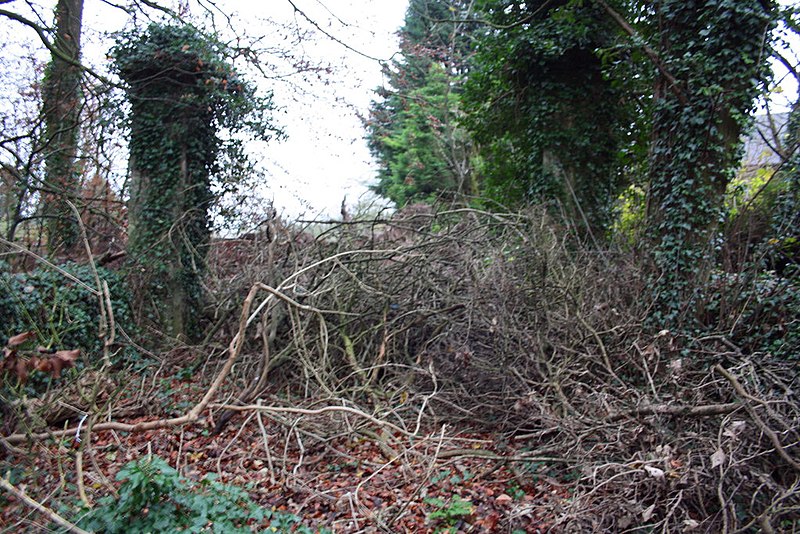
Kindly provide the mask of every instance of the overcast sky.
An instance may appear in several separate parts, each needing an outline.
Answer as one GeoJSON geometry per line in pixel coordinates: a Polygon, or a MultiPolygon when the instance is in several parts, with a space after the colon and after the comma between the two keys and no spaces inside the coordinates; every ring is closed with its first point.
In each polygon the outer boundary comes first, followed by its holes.
{"type": "MultiPolygon", "coordinates": [[[[366,113],[376,88],[383,83],[380,60],[389,60],[398,50],[397,31],[403,23],[408,0],[292,0],[295,6],[330,36],[325,36],[296,11],[288,0],[257,2],[242,0],[222,0],[217,5],[232,16],[232,26],[255,35],[274,24],[285,25],[281,31],[290,34],[298,27],[312,30],[313,34],[305,34],[294,51],[298,60],[305,60],[315,65],[330,65],[331,71],[322,75],[293,76],[274,85],[275,101],[288,112],[277,117],[286,128],[289,139],[264,149],[264,168],[269,174],[269,182],[263,194],[274,199],[276,208],[289,216],[338,216],[343,198],[352,206],[361,200],[376,173],[364,139],[364,130],[358,115],[366,113]]],[[[266,54],[264,61],[282,62],[277,56],[266,54]]],[[[286,42],[279,36],[277,45],[286,42]]]]}
{"type": "MultiPolygon", "coordinates": [[[[389,60],[398,50],[397,30],[402,26],[408,0],[216,0],[213,4],[206,0],[160,0],[160,4],[176,9],[182,3],[189,7],[189,20],[208,22],[208,12],[215,12],[214,23],[222,38],[255,49],[266,75],[254,75],[260,85],[273,91],[275,102],[280,109],[274,120],[289,135],[286,141],[252,148],[253,155],[267,176],[250,198],[273,200],[276,208],[288,218],[338,217],[343,197],[351,207],[359,202],[375,176],[375,169],[367,148],[359,115],[367,112],[377,86],[384,84],[380,62],[389,60]]],[[[42,65],[50,58],[31,29],[3,17],[0,21],[0,48],[4,57],[17,57],[11,64],[21,66],[17,71],[3,73],[2,89],[6,106],[15,106],[13,95],[21,88],[29,87],[40,75],[24,67],[33,63],[17,59],[33,51],[42,65]]],[[[84,62],[98,71],[107,73],[108,61],[106,55],[114,40],[109,34],[131,26],[130,16],[100,0],[85,0],[82,45],[84,62]]],[[[48,25],[51,23],[55,0],[15,0],[2,7],[48,25]]],[[[124,174],[126,162],[121,160],[116,167],[124,174]]],[[[240,59],[236,68],[249,68],[240,59]]]]}

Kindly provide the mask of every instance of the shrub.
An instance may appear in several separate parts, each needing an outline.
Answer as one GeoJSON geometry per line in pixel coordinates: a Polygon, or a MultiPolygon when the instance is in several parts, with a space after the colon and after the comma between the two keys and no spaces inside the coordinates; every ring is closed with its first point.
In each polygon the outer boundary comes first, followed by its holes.
{"type": "Polygon", "coordinates": [[[95,507],[78,520],[77,524],[87,530],[112,534],[130,532],[211,532],[229,534],[248,533],[266,528],[266,532],[313,532],[307,527],[296,527],[301,520],[295,515],[261,509],[242,488],[217,482],[214,475],[208,475],[198,483],[182,476],[159,457],[148,457],[128,463],[117,475],[116,479],[123,482],[119,490],[119,497],[107,496],[100,499],[95,507]]]}
{"type": "MultiPolygon", "coordinates": [[[[100,353],[104,342],[99,338],[100,312],[98,299],[89,290],[50,267],[38,268],[26,273],[14,273],[0,261],[0,344],[10,337],[28,331],[36,331],[38,344],[48,348],[81,349],[83,354],[100,353]]],[[[116,272],[99,268],[99,276],[108,283],[115,323],[127,328],[131,323],[127,291],[121,276],[116,272]]],[[[89,266],[68,263],[60,267],[90,287],[95,287],[94,273],[89,266]]]]}
{"type": "Polygon", "coordinates": [[[753,273],[749,272],[734,274],[719,272],[715,273],[705,291],[706,326],[711,330],[727,331],[732,341],[747,352],[768,352],[776,356],[797,359],[800,347],[800,286],[795,278],[780,276],[770,271],[753,273]]]}

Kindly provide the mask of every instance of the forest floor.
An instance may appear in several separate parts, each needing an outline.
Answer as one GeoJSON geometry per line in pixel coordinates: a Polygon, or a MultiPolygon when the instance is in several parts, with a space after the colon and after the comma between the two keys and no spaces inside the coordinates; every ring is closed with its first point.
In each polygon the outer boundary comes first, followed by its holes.
{"type": "MultiPolygon", "coordinates": [[[[569,496],[569,487],[541,462],[518,460],[525,448],[496,434],[463,432],[447,425],[417,433],[420,437],[409,444],[409,437],[383,432],[369,436],[370,430],[333,430],[324,438],[306,430],[253,413],[237,415],[216,435],[211,420],[203,419],[193,425],[141,432],[93,431],[90,446],[84,445],[82,469],[76,467],[76,452],[80,445],[71,437],[21,446],[24,453],[4,453],[3,464],[15,466],[17,487],[53,511],[79,504],[76,479],[81,470],[88,496],[108,494],[118,472],[127,462],[156,455],[193,481],[214,473],[219,481],[246,489],[253,500],[265,509],[293,514],[314,531],[325,529],[334,532],[547,532],[554,507],[569,496]]],[[[0,532],[49,532],[48,519],[6,493],[0,505],[0,532]]],[[[184,379],[162,379],[157,404],[177,410],[191,404],[200,392],[198,385],[184,379]]],[[[152,415],[124,419],[130,424],[154,419],[152,415]]]]}

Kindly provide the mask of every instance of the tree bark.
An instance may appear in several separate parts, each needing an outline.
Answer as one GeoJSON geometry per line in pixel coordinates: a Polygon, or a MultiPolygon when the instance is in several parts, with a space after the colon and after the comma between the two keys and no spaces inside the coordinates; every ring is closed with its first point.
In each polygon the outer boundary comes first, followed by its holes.
{"type": "Polygon", "coordinates": [[[80,85],[82,70],[79,64],[83,5],[83,0],[59,0],[56,9],[56,26],[54,47],[60,54],[53,53],[43,84],[42,110],[46,127],[45,150],[46,173],[42,199],[43,215],[47,218],[48,238],[48,247],[51,253],[68,252],[78,241],[78,224],[66,201],[76,203],[79,198],[79,181],[76,167],[81,101],[80,85]]]}

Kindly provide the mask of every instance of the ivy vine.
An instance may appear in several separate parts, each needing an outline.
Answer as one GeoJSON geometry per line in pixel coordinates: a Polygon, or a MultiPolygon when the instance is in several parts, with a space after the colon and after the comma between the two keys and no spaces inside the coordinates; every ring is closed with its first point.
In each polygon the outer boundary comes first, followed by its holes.
{"type": "Polygon", "coordinates": [[[759,1],[707,0],[703,2],[668,0],[658,3],[658,13],[661,60],[675,82],[663,75],[658,78],[654,99],[653,140],[650,149],[648,234],[658,278],[654,286],[657,295],[653,318],[663,326],[688,325],[703,311],[694,289],[700,287],[711,273],[714,239],[722,214],[724,192],[738,164],[741,146],[740,135],[748,120],[765,73],[766,38],[772,23],[770,3],[759,1]]]}
{"type": "Polygon", "coordinates": [[[259,94],[254,84],[245,80],[231,64],[232,51],[216,38],[189,24],[179,25],[152,23],[142,32],[137,31],[120,34],[112,54],[118,74],[127,84],[129,108],[131,194],[129,204],[129,255],[133,262],[137,311],[143,316],[152,318],[173,336],[195,337],[202,313],[202,296],[201,280],[211,228],[209,211],[215,199],[212,186],[215,177],[220,175],[220,160],[242,159],[242,139],[249,137],[267,141],[282,133],[268,120],[274,108],[271,93],[259,94]]]}

